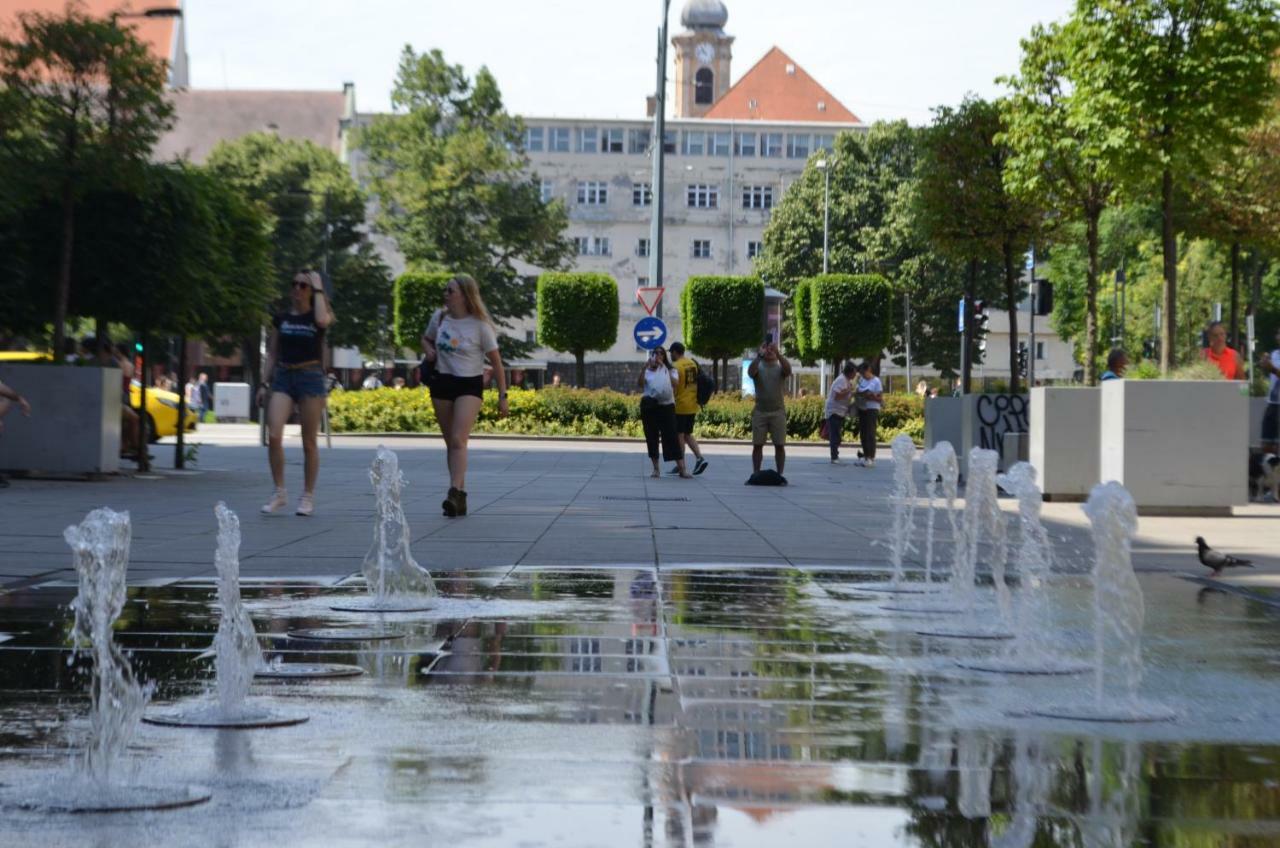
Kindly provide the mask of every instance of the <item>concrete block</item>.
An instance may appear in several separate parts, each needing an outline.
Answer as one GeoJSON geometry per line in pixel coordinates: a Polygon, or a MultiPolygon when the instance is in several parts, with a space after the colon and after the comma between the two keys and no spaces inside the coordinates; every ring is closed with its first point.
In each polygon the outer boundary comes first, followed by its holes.
{"type": "Polygon", "coordinates": [[[1128,489],[1139,509],[1145,513],[1196,514],[1229,514],[1231,506],[1247,504],[1247,478],[1249,397],[1242,393],[1243,383],[1234,381],[1160,381],[1114,380],[1101,385],[1100,438],[1100,480],[1116,480],[1128,489]]]}
{"type": "Polygon", "coordinates": [[[1036,387],[1031,390],[1029,462],[1036,468],[1038,482],[1047,497],[1064,499],[1084,498],[1099,479],[1099,437],[1101,398],[1100,389],[1083,387],[1036,387]]]}
{"type": "Polygon", "coordinates": [[[961,434],[961,411],[964,399],[953,397],[927,398],[924,405],[925,428],[924,443],[926,449],[930,449],[941,441],[948,441],[955,447],[959,446],[961,434]]]}
{"type": "Polygon", "coordinates": [[[122,379],[119,369],[41,364],[0,364],[0,380],[22,394],[31,403],[32,415],[27,419],[17,410],[11,411],[4,420],[4,430],[0,435],[0,469],[58,474],[115,473],[119,468],[122,379]]]}
{"type": "Polygon", "coordinates": [[[1026,394],[971,394],[961,398],[961,426],[960,441],[953,442],[962,475],[967,475],[967,461],[970,448],[977,447],[1000,452],[1005,433],[1029,433],[1028,406],[1026,394]]]}

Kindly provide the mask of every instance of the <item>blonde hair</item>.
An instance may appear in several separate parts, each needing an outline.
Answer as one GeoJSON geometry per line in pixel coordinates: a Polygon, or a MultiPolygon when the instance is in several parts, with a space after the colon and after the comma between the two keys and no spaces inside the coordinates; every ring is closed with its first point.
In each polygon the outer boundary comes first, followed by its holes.
{"type": "Polygon", "coordinates": [[[489,313],[481,296],[478,285],[475,279],[469,275],[459,274],[450,279],[451,283],[457,284],[466,304],[468,313],[472,316],[483,321],[496,329],[494,322],[489,313]]]}

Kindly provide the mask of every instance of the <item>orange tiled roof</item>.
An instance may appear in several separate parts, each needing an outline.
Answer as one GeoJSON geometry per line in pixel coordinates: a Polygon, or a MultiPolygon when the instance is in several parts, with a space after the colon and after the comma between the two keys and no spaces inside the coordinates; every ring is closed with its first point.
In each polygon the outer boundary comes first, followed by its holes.
{"type": "Polygon", "coordinates": [[[859,119],[779,48],[774,46],[721,97],[705,115],[705,119],[736,120],[815,121],[839,123],[862,123],[859,119]]]}
{"type": "MultiPolygon", "coordinates": [[[[11,32],[19,13],[26,12],[36,12],[56,15],[64,12],[69,5],[75,5],[92,17],[105,18],[116,12],[125,14],[160,8],[181,8],[183,0],[84,0],[76,5],[64,0],[0,0],[0,32],[11,32]]],[[[174,62],[175,29],[178,24],[178,18],[162,18],[142,19],[124,18],[119,24],[131,26],[140,41],[147,45],[154,56],[167,62],[171,67],[174,62]]]]}

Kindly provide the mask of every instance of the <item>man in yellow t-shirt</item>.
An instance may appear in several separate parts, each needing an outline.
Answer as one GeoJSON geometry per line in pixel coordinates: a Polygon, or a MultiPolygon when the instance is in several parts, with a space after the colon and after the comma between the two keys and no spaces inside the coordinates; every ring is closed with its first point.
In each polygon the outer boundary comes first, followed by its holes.
{"type": "Polygon", "coordinates": [[[699,446],[693,435],[695,419],[699,408],[697,398],[697,386],[698,366],[694,361],[685,355],[685,349],[682,343],[676,342],[669,347],[673,368],[678,372],[678,380],[675,389],[675,411],[677,431],[682,446],[693,453],[696,459],[692,474],[699,475],[705,470],[708,464],[703,457],[699,446]]]}

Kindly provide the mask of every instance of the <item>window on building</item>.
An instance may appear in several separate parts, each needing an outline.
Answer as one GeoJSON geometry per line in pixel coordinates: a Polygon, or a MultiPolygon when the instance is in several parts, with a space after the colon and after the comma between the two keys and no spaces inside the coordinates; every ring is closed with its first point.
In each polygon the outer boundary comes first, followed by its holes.
{"type": "Polygon", "coordinates": [[[774,196],[773,186],[765,185],[749,185],[743,187],[742,200],[743,209],[772,209],[774,196]]]}
{"type": "Polygon", "coordinates": [[[610,256],[611,252],[610,241],[608,237],[573,237],[578,255],[583,256],[610,256]]]}
{"type": "Polygon", "coordinates": [[[553,127],[549,129],[548,150],[552,152],[569,152],[571,148],[570,145],[570,129],[566,127],[553,127]]]}
{"type": "Polygon", "coordinates": [[[684,138],[684,146],[683,151],[684,155],[699,156],[704,155],[705,151],[706,137],[706,133],[702,131],[685,131],[683,136],[684,138]]]}
{"type": "Polygon", "coordinates": [[[748,260],[752,260],[762,255],[763,251],[763,241],[748,241],[746,254],[748,260]]]}
{"type": "Polygon", "coordinates": [[[787,140],[787,157],[803,159],[808,157],[810,151],[811,135],[807,133],[799,133],[797,134],[789,134],[787,140]]]}
{"type": "Polygon", "coordinates": [[[540,181],[540,198],[543,203],[548,203],[554,198],[554,181],[544,179],[540,181]]]}
{"type": "Polygon", "coordinates": [[[528,127],[525,129],[524,142],[524,150],[527,152],[541,152],[544,148],[544,127],[528,127]]]}
{"type": "Polygon", "coordinates": [[[665,153],[670,154],[674,154],[677,149],[677,132],[673,130],[664,130],[664,140],[663,144],[665,153]]]}
{"type": "Polygon", "coordinates": [[[709,134],[708,143],[708,154],[715,156],[728,156],[730,152],[731,134],[728,132],[717,132],[709,134]]]}
{"type": "Polygon", "coordinates": [[[783,134],[779,133],[762,133],[760,136],[760,156],[768,158],[780,158],[783,154],[783,134]]]}
{"type": "Polygon", "coordinates": [[[592,153],[597,151],[599,146],[599,132],[597,127],[583,127],[578,130],[578,141],[577,152],[582,153],[592,153]]]}
{"type": "Polygon", "coordinates": [[[603,205],[607,203],[607,184],[602,181],[579,181],[577,185],[577,203],[585,205],[603,205]]]}
{"type": "Polygon", "coordinates": [[[691,208],[704,208],[711,209],[718,208],[718,186],[710,184],[689,184],[687,192],[687,205],[691,208]]]}
{"type": "Polygon", "coordinates": [[[624,153],[624,140],[625,134],[623,129],[619,128],[610,128],[603,131],[601,138],[601,152],[608,153],[624,153]]]}
{"type": "Polygon", "coordinates": [[[650,238],[641,238],[638,239],[635,252],[637,257],[648,257],[650,254],[650,238]]]}
{"type": "Polygon", "coordinates": [[[525,330],[525,339],[526,343],[532,344],[536,344],[536,335],[534,330],[525,330]]]}
{"type": "Polygon", "coordinates": [[[1039,361],[1045,359],[1045,342],[1041,341],[1036,342],[1035,358],[1039,361]]]}
{"type": "Polygon", "coordinates": [[[711,241],[708,239],[694,239],[692,242],[692,258],[699,259],[707,259],[711,258],[711,241]]]}
{"type": "Polygon", "coordinates": [[[699,69],[695,74],[695,103],[701,105],[712,104],[714,97],[714,85],[713,87],[714,75],[710,69],[705,67],[699,69]]]}
{"type": "Polygon", "coordinates": [[[736,133],[734,140],[735,147],[734,152],[736,156],[753,157],[757,154],[757,133],[736,133]]]}
{"type": "Polygon", "coordinates": [[[629,153],[634,154],[644,154],[648,152],[650,141],[652,137],[651,131],[644,129],[630,129],[628,134],[629,144],[629,153]]]}
{"type": "Polygon", "coordinates": [[[652,203],[652,187],[650,183],[645,182],[643,183],[633,183],[633,206],[650,206],[652,203]]]}
{"type": "Polygon", "coordinates": [[[815,151],[820,149],[828,152],[834,150],[834,136],[830,134],[815,134],[813,137],[813,148],[815,151]]]}

